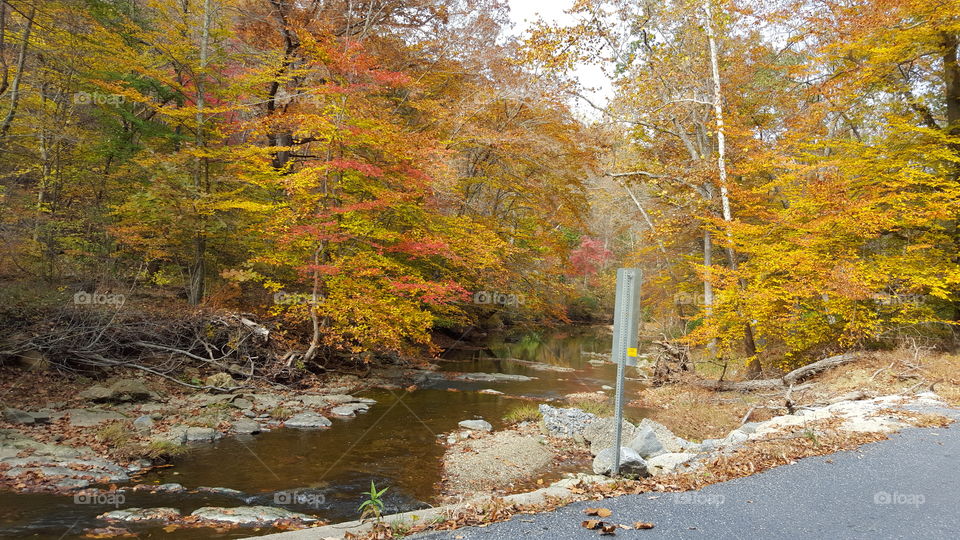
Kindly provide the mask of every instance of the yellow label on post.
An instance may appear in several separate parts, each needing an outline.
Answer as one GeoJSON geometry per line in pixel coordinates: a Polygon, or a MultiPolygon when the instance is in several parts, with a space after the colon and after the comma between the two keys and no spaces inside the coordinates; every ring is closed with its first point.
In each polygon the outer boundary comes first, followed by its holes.
{"type": "Polygon", "coordinates": [[[638,349],[636,348],[628,348],[627,351],[627,356],[630,357],[637,357],[638,355],[638,349]]]}

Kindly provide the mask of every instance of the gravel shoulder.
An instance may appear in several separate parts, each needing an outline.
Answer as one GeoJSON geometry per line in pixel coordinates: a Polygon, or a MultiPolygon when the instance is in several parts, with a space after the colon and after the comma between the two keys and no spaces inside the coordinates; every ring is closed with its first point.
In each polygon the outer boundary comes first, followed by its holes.
{"type": "MultiPolygon", "coordinates": [[[[533,538],[572,539],[596,538],[600,532],[581,528],[584,508],[602,506],[614,512],[605,522],[629,525],[638,521],[655,523],[654,530],[616,530],[619,538],[849,538],[853,539],[900,538],[955,538],[960,525],[957,503],[960,496],[960,427],[956,422],[947,428],[908,428],[886,440],[862,446],[856,450],[805,459],[755,475],[713,485],[694,492],[633,494],[598,501],[578,502],[549,513],[516,516],[505,522],[413,536],[424,539],[500,539],[533,538]]],[[[932,411],[960,419],[960,412],[952,409],[932,411]]]]}

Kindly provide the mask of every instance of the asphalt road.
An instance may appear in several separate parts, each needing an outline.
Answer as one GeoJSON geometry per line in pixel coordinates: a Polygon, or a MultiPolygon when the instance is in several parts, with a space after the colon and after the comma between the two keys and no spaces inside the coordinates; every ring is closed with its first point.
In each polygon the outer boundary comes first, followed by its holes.
{"type": "Polygon", "coordinates": [[[529,538],[582,539],[599,537],[599,531],[589,531],[579,525],[586,517],[582,511],[589,506],[610,508],[614,513],[605,522],[631,524],[637,520],[656,524],[652,530],[616,530],[617,538],[766,539],[885,539],[889,538],[960,539],[960,427],[958,422],[947,428],[907,429],[885,441],[865,445],[858,450],[805,459],[752,476],[706,487],[698,492],[629,495],[593,502],[575,503],[550,513],[514,516],[511,520],[481,528],[474,527],[417,535],[417,539],[459,539],[516,540],[529,538]]]}

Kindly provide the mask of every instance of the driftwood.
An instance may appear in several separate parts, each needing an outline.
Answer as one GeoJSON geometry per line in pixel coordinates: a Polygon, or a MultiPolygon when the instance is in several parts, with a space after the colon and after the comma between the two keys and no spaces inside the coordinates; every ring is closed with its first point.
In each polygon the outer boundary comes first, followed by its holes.
{"type": "Polygon", "coordinates": [[[733,382],[729,381],[701,381],[696,384],[703,387],[721,391],[729,391],[750,392],[759,390],[784,389],[788,391],[787,399],[790,403],[789,391],[795,384],[825,370],[851,362],[857,358],[856,353],[846,353],[821,360],[791,371],[780,378],[763,379],[733,382]]]}
{"type": "Polygon", "coordinates": [[[653,372],[652,382],[656,387],[670,382],[678,373],[692,371],[692,363],[690,359],[689,348],[683,345],[665,340],[652,342],[655,348],[654,354],[655,362],[653,372]]]}

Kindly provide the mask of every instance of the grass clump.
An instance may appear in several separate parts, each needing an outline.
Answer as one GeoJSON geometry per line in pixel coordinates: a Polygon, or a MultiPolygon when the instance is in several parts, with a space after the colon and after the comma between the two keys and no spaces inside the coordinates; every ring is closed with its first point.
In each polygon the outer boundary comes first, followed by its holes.
{"type": "Polygon", "coordinates": [[[508,411],[503,417],[504,421],[512,424],[527,421],[533,422],[540,420],[541,416],[538,405],[530,403],[517,406],[508,411]]]}

